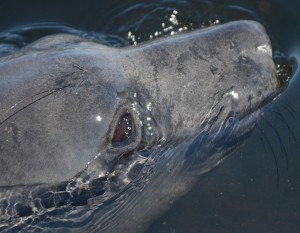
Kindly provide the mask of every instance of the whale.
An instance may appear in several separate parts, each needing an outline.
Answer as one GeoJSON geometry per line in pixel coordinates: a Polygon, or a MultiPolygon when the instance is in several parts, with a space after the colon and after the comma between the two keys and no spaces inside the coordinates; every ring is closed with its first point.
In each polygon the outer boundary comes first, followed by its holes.
{"type": "Polygon", "coordinates": [[[288,83],[277,76],[272,54],[271,42],[263,26],[258,22],[242,20],[222,24],[145,42],[131,47],[115,48],[89,41],[74,35],[65,34],[49,35],[34,42],[9,55],[0,58],[0,228],[2,232],[142,232],[177,200],[188,192],[200,177],[216,168],[238,148],[247,142],[266,106],[275,100],[286,88],[288,83]]]}

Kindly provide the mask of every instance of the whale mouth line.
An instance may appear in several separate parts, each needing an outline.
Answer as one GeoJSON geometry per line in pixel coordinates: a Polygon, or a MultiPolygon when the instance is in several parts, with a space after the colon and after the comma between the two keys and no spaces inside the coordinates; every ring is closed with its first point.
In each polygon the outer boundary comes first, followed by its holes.
{"type": "MultiPolygon", "coordinates": [[[[118,174],[114,171],[110,174],[97,178],[90,179],[81,185],[80,186],[75,178],[54,184],[42,183],[27,185],[22,185],[0,186],[0,195],[2,192],[12,194],[10,198],[0,200],[0,212],[5,213],[4,215],[0,215],[0,222],[7,219],[18,218],[31,218],[31,216],[40,216],[44,214],[51,215],[53,210],[58,208],[62,208],[67,212],[75,207],[83,207],[87,205],[93,205],[94,202],[102,202],[103,204],[110,200],[115,196],[123,192],[129,184],[136,179],[147,161],[155,149],[151,149],[146,152],[144,150],[131,152],[139,157],[143,156],[143,161],[139,160],[139,170],[131,171],[131,165],[127,166],[130,168],[125,173],[131,175],[131,181],[124,184],[118,191],[109,189],[113,182],[119,183],[114,180],[127,178],[122,174],[118,174]]],[[[79,173],[79,178],[83,182],[84,177],[82,178],[79,173]]],[[[55,210],[52,215],[56,215],[55,210]]],[[[131,164],[129,160],[127,163],[131,164]]]]}

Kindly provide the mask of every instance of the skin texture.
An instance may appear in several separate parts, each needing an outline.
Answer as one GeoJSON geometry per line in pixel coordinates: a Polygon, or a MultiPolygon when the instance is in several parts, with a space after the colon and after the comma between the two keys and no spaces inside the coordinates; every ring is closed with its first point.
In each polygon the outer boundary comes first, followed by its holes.
{"type": "Polygon", "coordinates": [[[158,40],[125,49],[116,49],[93,43],[71,35],[59,35],[46,37],[14,54],[0,59],[0,187],[0,208],[2,202],[0,229],[15,229],[16,223],[10,220],[10,216],[23,215],[27,220],[38,216],[53,216],[45,226],[42,219],[31,225],[16,222],[19,230],[30,231],[47,226],[53,231],[116,232],[141,232],[177,199],[188,191],[198,177],[214,168],[241,144],[255,126],[261,107],[278,95],[283,88],[277,79],[275,67],[272,59],[270,42],[261,24],[249,21],[239,21],[158,40]],[[120,141],[118,124],[125,115],[130,122],[129,138],[116,146],[115,141],[120,141]],[[63,210],[66,214],[49,213],[50,207],[63,210]],[[48,206],[43,203],[45,192],[52,201],[48,206]],[[22,206],[23,212],[18,209],[16,203],[22,206]],[[8,198],[13,204],[7,205],[8,198]],[[79,213],[75,218],[74,212],[79,213]]]}

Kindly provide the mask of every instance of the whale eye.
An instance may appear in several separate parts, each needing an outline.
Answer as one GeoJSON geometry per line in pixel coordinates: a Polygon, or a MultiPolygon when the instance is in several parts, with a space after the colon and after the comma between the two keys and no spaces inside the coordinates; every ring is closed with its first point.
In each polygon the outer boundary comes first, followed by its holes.
{"type": "Polygon", "coordinates": [[[135,126],[132,117],[129,112],[127,112],[121,116],[115,128],[115,129],[112,140],[111,141],[113,147],[118,147],[118,148],[126,146],[133,142],[135,138],[135,126]]]}

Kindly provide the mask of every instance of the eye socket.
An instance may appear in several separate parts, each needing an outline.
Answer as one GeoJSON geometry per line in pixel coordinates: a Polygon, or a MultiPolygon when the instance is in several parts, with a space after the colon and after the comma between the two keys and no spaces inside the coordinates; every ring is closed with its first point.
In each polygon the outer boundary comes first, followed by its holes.
{"type": "Polygon", "coordinates": [[[129,112],[124,113],[117,123],[113,136],[113,137],[111,141],[112,146],[115,147],[119,148],[124,147],[128,145],[134,141],[136,135],[136,131],[132,116],[131,115],[129,112]]]}

